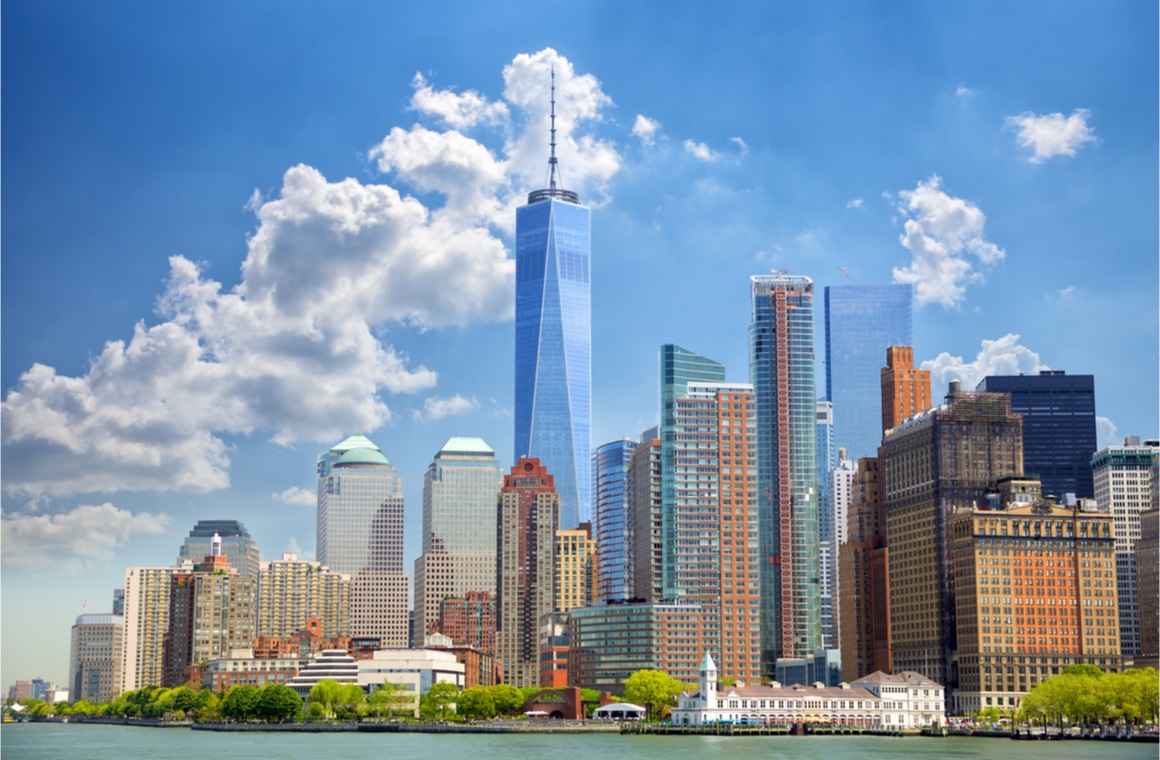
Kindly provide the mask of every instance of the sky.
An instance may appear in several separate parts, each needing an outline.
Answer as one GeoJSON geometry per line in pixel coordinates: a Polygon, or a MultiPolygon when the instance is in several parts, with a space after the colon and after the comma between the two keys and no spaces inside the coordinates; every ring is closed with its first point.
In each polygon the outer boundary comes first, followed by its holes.
{"type": "MultiPolygon", "coordinates": [[[[197,519],[241,519],[268,560],[288,551],[314,558],[316,458],[350,433],[368,434],[405,480],[406,571],[419,553],[423,472],[449,436],[481,436],[512,465],[514,209],[546,181],[549,71],[554,65],[562,181],[592,207],[592,444],[638,435],[657,420],[659,345],[672,342],[725,363],[729,381],[748,381],[749,276],[780,268],[814,278],[817,305],[825,286],[909,282],[915,286],[914,356],[932,371],[936,400],[954,377],[970,388],[985,375],[1056,369],[1095,376],[1100,446],[1157,434],[1158,295],[1157,5],[1143,2],[666,3],[566,2],[516,3],[48,3],[14,0],[0,10],[0,318],[0,508],[0,684],[35,677],[67,682],[69,636],[76,614],[107,612],[127,566],[170,564],[197,519]]],[[[825,354],[820,307],[815,355],[825,354]]]]}

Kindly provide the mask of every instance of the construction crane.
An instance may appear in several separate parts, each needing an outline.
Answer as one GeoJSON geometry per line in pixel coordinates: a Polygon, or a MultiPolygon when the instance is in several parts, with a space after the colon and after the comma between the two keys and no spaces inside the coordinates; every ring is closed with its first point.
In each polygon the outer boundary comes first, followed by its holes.
{"type": "Polygon", "coordinates": [[[852,277],[847,270],[842,266],[837,267],[838,271],[842,273],[846,278],[850,279],[853,284],[858,285],[859,283],[855,280],[852,277]]]}

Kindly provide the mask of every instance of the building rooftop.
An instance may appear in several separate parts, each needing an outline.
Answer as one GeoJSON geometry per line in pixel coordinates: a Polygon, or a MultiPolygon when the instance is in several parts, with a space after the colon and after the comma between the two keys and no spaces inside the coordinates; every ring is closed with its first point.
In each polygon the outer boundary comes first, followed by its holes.
{"type": "Polygon", "coordinates": [[[348,451],[341,456],[334,465],[335,468],[355,465],[368,464],[390,466],[390,462],[380,450],[376,448],[356,448],[348,451]]]}
{"type": "Polygon", "coordinates": [[[349,451],[355,449],[369,449],[382,452],[380,448],[362,434],[358,434],[349,437],[329,450],[333,453],[340,453],[349,451]]]}
{"type": "Polygon", "coordinates": [[[449,439],[440,450],[440,454],[460,453],[479,454],[494,454],[494,451],[483,439],[475,437],[460,437],[456,436],[449,439]]]}

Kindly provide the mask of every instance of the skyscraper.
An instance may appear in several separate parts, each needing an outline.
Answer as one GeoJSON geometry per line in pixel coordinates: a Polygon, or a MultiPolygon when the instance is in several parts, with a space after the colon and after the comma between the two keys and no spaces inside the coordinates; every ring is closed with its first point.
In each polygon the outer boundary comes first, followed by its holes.
{"type": "Polygon", "coordinates": [[[1094,379],[1092,375],[1067,375],[1063,370],[1042,370],[1036,375],[987,376],[977,385],[977,391],[1009,392],[1013,411],[1023,415],[1023,469],[1025,473],[1039,475],[1044,495],[1052,495],[1062,502],[1066,494],[1073,494],[1080,498],[1094,498],[1091,459],[1097,448],[1094,379]]]}
{"type": "Polygon", "coordinates": [[[751,277],[750,374],[757,405],[757,478],[761,551],[762,667],[772,677],[776,658],[799,656],[821,647],[819,584],[817,479],[816,462],[816,398],[814,378],[813,321],[813,283],[809,277],[777,273],[751,277]]]}
{"type": "Polygon", "coordinates": [[[334,571],[352,576],[351,599],[351,636],[378,637],[383,646],[406,647],[408,579],[402,572],[403,518],[403,496],[401,479],[380,448],[360,434],[348,438],[322,455],[318,465],[317,553],[319,562],[334,571]]]}
{"type": "Polygon", "coordinates": [[[632,598],[633,574],[631,500],[631,460],[638,443],[628,439],[620,439],[600,445],[593,454],[594,536],[597,546],[598,600],[619,600],[632,598]]]}
{"type": "Polygon", "coordinates": [[[452,437],[436,454],[424,477],[422,554],[415,562],[415,590],[414,599],[415,621],[412,645],[420,648],[438,617],[440,600],[449,597],[461,597],[468,592],[479,591],[495,594],[496,522],[496,498],[503,479],[503,472],[492,448],[480,438],[452,437]]]}
{"type": "Polygon", "coordinates": [[[687,396],[689,382],[724,382],[725,370],[722,364],[672,344],[661,346],[660,370],[661,502],[662,548],[662,599],[673,600],[679,596],[676,553],[677,541],[676,531],[677,519],[676,512],[679,501],[676,463],[677,451],[676,414],[677,400],[687,396]]]}
{"type": "Polygon", "coordinates": [[[881,426],[882,436],[888,430],[896,426],[909,417],[930,408],[930,370],[915,369],[913,365],[913,348],[909,346],[891,346],[886,349],[886,366],[880,369],[881,399],[881,426]]]}
{"type": "Polygon", "coordinates": [[[1125,658],[1140,655],[1140,626],[1138,577],[1134,547],[1141,536],[1141,514],[1152,506],[1157,485],[1153,477],[1153,464],[1160,455],[1160,443],[1152,441],[1141,442],[1138,437],[1129,436],[1123,446],[1110,446],[1100,450],[1091,458],[1095,497],[1100,510],[1113,516],[1115,547],[1115,566],[1119,613],[1120,641],[1125,658]]]}
{"type": "Polygon", "coordinates": [[[582,522],[578,528],[557,530],[555,539],[553,566],[553,610],[565,612],[578,607],[590,606],[595,603],[596,581],[596,545],[591,533],[591,525],[582,522]]]}
{"type": "Polygon", "coordinates": [[[631,464],[632,561],[633,573],[632,598],[653,602],[663,598],[663,540],[661,470],[661,443],[657,426],[642,433],[640,444],[633,453],[631,464]]]}
{"type": "Polygon", "coordinates": [[[857,472],[857,463],[847,457],[844,448],[839,448],[837,464],[821,480],[826,484],[826,500],[819,505],[821,531],[819,541],[821,623],[824,649],[839,649],[840,627],[840,617],[838,563],[839,547],[846,542],[848,526],[847,519],[851,498],[852,484],[857,472]]]}
{"type": "Polygon", "coordinates": [[[179,551],[178,563],[185,559],[196,564],[211,554],[214,535],[219,536],[222,553],[236,571],[256,582],[259,576],[260,552],[244,524],[236,520],[199,520],[191,530],[179,551]]]}
{"type": "Polygon", "coordinates": [[[116,693],[138,689],[144,686],[161,684],[164,658],[164,639],[169,627],[170,591],[174,574],[191,570],[193,565],[188,563],[183,567],[131,567],[126,569],[124,588],[123,642],[120,667],[121,684],[116,693]]]}
{"type": "Polygon", "coordinates": [[[826,398],[833,403],[835,445],[846,448],[851,459],[874,455],[881,440],[881,421],[878,416],[880,401],[880,364],[883,353],[889,346],[912,345],[912,285],[846,285],[825,287],[826,381],[826,398]]]}
{"type": "Polygon", "coordinates": [[[496,539],[497,545],[497,653],[503,662],[504,682],[520,688],[539,684],[539,628],[541,617],[554,610],[553,565],[555,538],[559,523],[559,498],[553,484],[553,476],[538,460],[521,457],[505,477],[498,498],[496,539]]]}
{"type": "Polygon", "coordinates": [[[120,693],[121,679],[121,655],[124,626],[122,616],[114,614],[83,614],[78,616],[72,630],[70,653],[69,696],[72,701],[108,702],[120,693]]]}
{"type": "Polygon", "coordinates": [[[516,209],[516,301],[514,445],[516,459],[530,457],[539,459],[554,478],[561,505],[561,528],[572,528],[589,519],[591,479],[590,472],[591,339],[590,310],[590,209],[580,204],[578,193],[557,187],[555,145],[555,104],[553,83],[549,188],[529,192],[527,204],[516,209]]]}
{"type": "Polygon", "coordinates": [[[300,560],[293,554],[283,554],[281,559],[263,563],[259,574],[256,635],[262,637],[287,637],[305,628],[309,619],[316,618],[320,623],[319,635],[326,637],[348,636],[350,632],[350,576],[331,571],[320,563],[300,560]]]}

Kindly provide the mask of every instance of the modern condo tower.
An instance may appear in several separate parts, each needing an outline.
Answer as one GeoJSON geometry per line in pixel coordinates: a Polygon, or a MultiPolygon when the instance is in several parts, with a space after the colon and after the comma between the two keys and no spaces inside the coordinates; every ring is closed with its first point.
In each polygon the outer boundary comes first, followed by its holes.
{"type": "Polygon", "coordinates": [[[554,82],[553,74],[549,187],[529,193],[527,204],[516,209],[516,302],[514,459],[537,458],[553,476],[560,501],[560,528],[572,528],[589,519],[591,479],[590,472],[590,354],[591,348],[590,305],[590,209],[580,204],[578,193],[557,187],[554,82]]]}
{"type": "Polygon", "coordinates": [[[598,579],[597,599],[603,601],[633,598],[633,574],[631,492],[631,461],[638,442],[627,439],[619,439],[601,445],[592,454],[592,464],[594,507],[594,538],[597,543],[597,557],[598,579]]]}
{"type": "Polygon", "coordinates": [[[813,321],[813,281],[808,277],[783,273],[751,277],[750,376],[756,398],[757,416],[757,479],[761,565],[762,667],[772,677],[776,658],[800,656],[821,647],[819,584],[818,518],[816,456],[816,400],[814,376],[813,321]]]}
{"type": "Polygon", "coordinates": [[[846,448],[851,460],[874,455],[881,441],[880,398],[880,372],[882,357],[889,346],[912,346],[912,285],[855,285],[833,286],[825,288],[826,382],[825,398],[832,402],[834,446],[846,448]]]}

